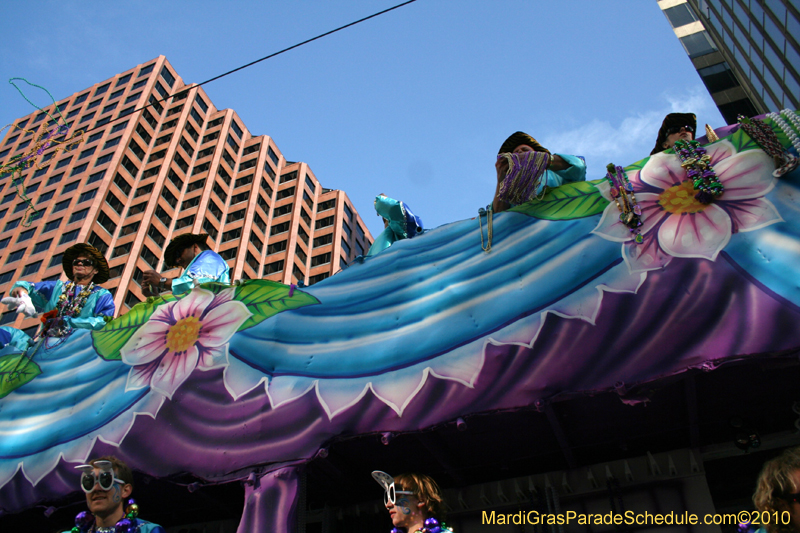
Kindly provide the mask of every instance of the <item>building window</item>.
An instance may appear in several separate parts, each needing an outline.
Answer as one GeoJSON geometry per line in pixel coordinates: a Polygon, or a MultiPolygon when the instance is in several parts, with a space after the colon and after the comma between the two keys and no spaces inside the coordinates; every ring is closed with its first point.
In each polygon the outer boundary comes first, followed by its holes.
{"type": "Polygon", "coordinates": [[[332,199],[318,204],[318,212],[320,212],[328,210],[334,208],[336,204],[336,200],[332,199]]]}
{"type": "Polygon", "coordinates": [[[318,237],[316,237],[313,242],[313,246],[316,247],[324,246],[332,243],[333,234],[329,234],[318,237]]]}
{"type": "MultiPolygon", "coordinates": [[[[106,202],[117,214],[122,215],[123,209],[124,211],[124,206],[123,202],[118,199],[113,193],[109,193],[106,198],[106,202]]],[[[130,187],[128,187],[128,191],[125,191],[126,193],[130,191],[130,187]]]]}
{"type": "Polygon", "coordinates": [[[145,150],[141,148],[139,144],[134,140],[129,143],[128,147],[134,155],[141,161],[143,161],[145,154],[145,150]]]}
{"type": "Polygon", "coordinates": [[[245,215],[245,208],[240,210],[233,213],[229,213],[227,217],[227,223],[230,223],[239,220],[243,219],[245,215]]]}
{"type": "Polygon", "coordinates": [[[195,99],[195,101],[205,114],[208,110],[208,106],[198,94],[195,99]]]}
{"type": "Polygon", "coordinates": [[[283,240],[275,243],[269,244],[267,248],[267,254],[269,255],[281,252],[286,250],[287,246],[287,240],[283,240]]]}
{"type": "Polygon", "coordinates": [[[137,197],[151,193],[153,190],[154,186],[153,182],[148,184],[139,186],[136,190],[135,193],[135,197],[137,197]]]}
{"type": "Polygon", "coordinates": [[[50,186],[59,182],[60,182],[63,177],[64,173],[61,173],[50,177],[47,182],[46,186],[50,186]]]}
{"type": "Polygon", "coordinates": [[[21,274],[22,277],[24,277],[32,275],[39,271],[41,266],[42,262],[41,260],[30,264],[26,265],[21,274]]]}
{"type": "Polygon", "coordinates": [[[139,221],[123,226],[120,232],[120,237],[131,234],[136,232],[140,226],[140,222],[139,221]]]}
{"type": "Polygon", "coordinates": [[[98,171],[100,172],[96,172],[89,176],[87,180],[85,185],[88,185],[93,183],[102,179],[105,173],[105,171],[98,171]]]}
{"type": "Polygon", "coordinates": [[[81,194],[77,203],[79,204],[92,199],[96,196],[97,190],[98,189],[93,189],[93,190],[85,192],[81,194]]]}
{"type": "Polygon", "coordinates": [[[717,50],[713,43],[712,43],[705,30],[680,38],[680,40],[690,58],[693,59],[700,56],[713,52],[717,50]]]}
{"type": "Polygon", "coordinates": [[[94,94],[96,96],[102,94],[104,94],[109,88],[111,84],[110,82],[102,86],[98,87],[94,94]]]}
{"type": "Polygon", "coordinates": [[[309,285],[312,285],[321,281],[329,277],[329,273],[322,273],[317,275],[309,277],[309,285]]]}
{"type": "Polygon", "coordinates": [[[141,256],[154,270],[157,265],[158,261],[157,256],[145,245],[142,248],[141,256]]]}
{"type": "Polygon", "coordinates": [[[262,217],[257,214],[255,214],[254,219],[254,225],[259,228],[262,232],[266,233],[266,223],[262,218],[262,217]]]}
{"type": "Polygon", "coordinates": [[[132,72],[128,74],[123,76],[119,78],[115,86],[116,87],[126,84],[131,78],[132,76],[132,72]]]}
{"type": "Polygon", "coordinates": [[[128,255],[131,251],[133,242],[130,242],[116,246],[112,254],[112,258],[128,255]]]}
{"type": "Polygon", "coordinates": [[[53,255],[48,266],[48,268],[50,268],[62,265],[63,253],[53,255]]]}
{"type": "Polygon", "coordinates": [[[214,240],[216,240],[218,234],[218,230],[216,228],[210,220],[206,219],[203,224],[203,230],[214,240]]]}
{"type": "Polygon", "coordinates": [[[263,248],[263,243],[254,232],[251,232],[250,239],[250,241],[260,253],[263,248]]]}
{"type": "Polygon", "coordinates": [[[194,223],[195,219],[195,215],[191,215],[180,219],[176,222],[175,229],[180,229],[185,227],[190,226],[194,223]]]}
{"type": "Polygon", "coordinates": [[[175,81],[175,78],[171,73],[167,67],[164,67],[161,72],[161,75],[169,87],[172,87],[175,81]]]}
{"type": "Polygon", "coordinates": [[[61,218],[56,220],[50,221],[46,223],[42,232],[42,234],[46,233],[55,229],[59,227],[61,222],[61,218]]]}
{"type": "Polygon", "coordinates": [[[283,223],[274,225],[272,226],[270,231],[270,235],[276,235],[278,234],[287,232],[289,229],[290,224],[288,221],[283,223]]]}
{"type": "MultiPolygon", "coordinates": [[[[76,97],[72,105],[74,106],[83,102],[88,98],[89,93],[88,92],[76,97]]],[[[40,114],[40,117],[37,117],[36,121],[41,120],[42,116],[40,114]]]]}
{"type": "Polygon", "coordinates": [[[107,231],[109,235],[113,235],[116,225],[112,219],[104,212],[101,211],[98,217],[97,221],[100,226],[107,231]]]}
{"type": "Polygon", "coordinates": [[[231,205],[247,201],[249,198],[249,191],[246,191],[233,196],[232,195],[231,201],[231,205]]]}
{"type": "Polygon", "coordinates": [[[129,308],[133,308],[136,304],[140,303],[140,299],[132,292],[128,291],[124,302],[129,308]]]}
{"type": "Polygon", "coordinates": [[[290,187],[290,188],[279,190],[277,194],[276,200],[280,200],[287,197],[293,196],[295,193],[295,187],[290,187]]]}
{"type": "Polygon", "coordinates": [[[265,275],[276,273],[283,271],[284,267],[284,260],[280,260],[275,262],[267,264],[265,267],[265,275]]]}
{"type": "Polygon", "coordinates": [[[35,228],[21,232],[19,235],[16,241],[18,243],[23,242],[28,240],[32,237],[35,232],[35,228]]]}
{"type": "Polygon", "coordinates": [[[316,229],[319,229],[331,226],[334,224],[334,218],[333,216],[329,216],[322,219],[317,220],[315,226],[316,229]]]}
{"type": "Polygon", "coordinates": [[[85,219],[88,213],[88,208],[80,211],[76,212],[71,215],[69,220],[67,224],[72,223],[85,219]]]}
{"type": "Polygon", "coordinates": [[[713,94],[724,90],[739,86],[739,84],[732,72],[727,63],[725,62],[719,64],[697,70],[701,77],[709,92],[713,94]]]}
{"type": "MultiPolygon", "coordinates": [[[[268,147],[268,155],[275,165],[277,167],[279,164],[279,158],[275,152],[273,151],[272,147],[268,147]]],[[[274,178],[274,174],[270,177],[274,178]]]]}
{"type": "Polygon", "coordinates": [[[26,250],[22,249],[11,253],[8,256],[5,264],[10,264],[19,260],[24,256],[26,250]]]}
{"type": "Polygon", "coordinates": [[[73,168],[74,169],[70,172],[70,176],[74,176],[78,174],[82,173],[87,169],[88,165],[88,163],[84,163],[73,168]]]}
{"type": "Polygon", "coordinates": [[[219,255],[224,258],[223,259],[227,260],[231,260],[236,258],[236,255],[238,251],[236,247],[221,251],[220,250],[219,255]]]}
{"type": "Polygon", "coordinates": [[[346,243],[347,242],[343,239],[342,238],[341,243],[342,248],[345,253],[345,257],[349,257],[351,253],[351,251],[350,246],[346,243]]]}
{"type": "Polygon", "coordinates": [[[101,114],[104,114],[113,110],[117,107],[118,103],[119,102],[115,102],[111,104],[104,107],[101,114]]]}
{"type": "Polygon", "coordinates": [[[164,187],[161,194],[162,198],[174,209],[177,205],[178,201],[177,197],[168,190],[168,188],[164,187]]]}
{"type": "Polygon", "coordinates": [[[677,28],[693,22],[697,20],[696,18],[689,8],[687,4],[679,4],[679,5],[663,10],[673,28],[677,28]]]}
{"type": "Polygon", "coordinates": [[[51,212],[51,214],[58,212],[67,208],[72,200],[68,199],[63,201],[56,204],[51,212]]]}
{"type": "MultiPolygon", "coordinates": [[[[94,167],[107,163],[113,159],[114,153],[112,152],[113,153],[106,154],[98,158],[95,163],[94,167]]],[[[100,175],[102,176],[102,172],[100,175]]]]}
{"type": "Polygon", "coordinates": [[[166,240],[164,236],[155,226],[151,225],[148,230],[148,236],[160,247],[162,247],[166,240]]]}
{"type": "Polygon", "coordinates": [[[295,250],[295,254],[300,260],[303,265],[307,262],[307,256],[303,250],[298,246],[296,246],[295,250]]]}
{"type": "MultiPolygon", "coordinates": [[[[122,130],[125,129],[128,123],[127,121],[124,122],[115,124],[111,129],[109,134],[112,134],[122,130]]],[[[108,145],[106,145],[107,149],[108,145]]]]}
{"type": "Polygon", "coordinates": [[[88,241],[91,245],[98,249],[104,255],[108,249],[108,244],[98,235],[94,232],[91,232],[90,237],[88,241]]]}
{"type": "Polygon", "coordinates": [[[277,217],[282,216],[291,213],[292,211],[293,204],[289,203],[275,208],[273,217],[277,217]]]}
{"type": "Polygon", "coordinates": [[[242,234],[241,228],[237,228],[223,233],[221,242],[226,242],[240,238],[242,234]]]}
{"type": "Polygon", "coordinates": [[[330,263],[331,257],[331,252],[327,252],[320,255],[312,256],[311,266],[313,267],[318,266],[324,264],[330,263]]]}
{"type": "Polygon", "coordinates": [[[281,183],[292,181],[297,179],[297,171],[293,171],[288,173],[281,175],[280,182],[281,183]]]}

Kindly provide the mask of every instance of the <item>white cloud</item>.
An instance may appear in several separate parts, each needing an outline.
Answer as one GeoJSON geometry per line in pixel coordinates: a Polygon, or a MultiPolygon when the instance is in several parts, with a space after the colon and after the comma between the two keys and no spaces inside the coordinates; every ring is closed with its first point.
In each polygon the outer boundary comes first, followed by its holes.
{"type": "Polygon", "coordinates": [[[612,161],[619,164],[628,164],[647,156],[655,143],[658,130],[666,114],[674,112],[694,112],[698,117],[698,128],[703,129],[705,116],[718,122],[721,118],[710,96],[703,86],[694,86],[682,94],[665,94],[661,96],[662,104],[654,110],[633,111],[616,125],[609,122],[595,119],[581,126],[564,131],[547,132],[542,137],[542,144],[552,150],[567,154],[582,155],[588,159],[605,160],[604,164],[612,161]]]}

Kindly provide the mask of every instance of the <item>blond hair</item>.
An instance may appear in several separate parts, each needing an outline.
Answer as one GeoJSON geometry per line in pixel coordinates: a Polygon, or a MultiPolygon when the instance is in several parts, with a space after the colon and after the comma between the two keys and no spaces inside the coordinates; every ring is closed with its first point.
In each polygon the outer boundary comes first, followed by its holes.
{"type": "MultiPolygon", "coordinates": [[[[780,455],[765,463],[759,476],[756,490],[753,496],[753,501],[758,511],[785,511],[788,507],[788,503],[783,496],[800,491],[800,487],[796,487],[791,477],[793,472],[800,469],[800,447],[787,449],[780,455]]],[[[794,531],[793,526],[789,524],[772,523],[765,526],[769,533],[788,533],[794,531]]]]}

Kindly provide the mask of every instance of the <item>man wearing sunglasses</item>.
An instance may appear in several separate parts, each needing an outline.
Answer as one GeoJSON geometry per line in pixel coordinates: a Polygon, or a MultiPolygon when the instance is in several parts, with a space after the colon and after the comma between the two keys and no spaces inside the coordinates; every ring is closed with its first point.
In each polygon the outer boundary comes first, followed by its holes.
{"type": "Polygon", "coordinates": [[[82,471],[80,480],[81,488],[85,493],[89,512],[81,512],[76,516],[75,526],[80,533],[126,532],[147,533],[164,533],[164,529],[160,526],[138,518],[138,507],[130,498],[133,488],[133,477],[130,468],[123,462],[112,456],[105,456],[75,468],[82,471]]]}
{"type": "Polygon", "coordinates": [[[687,141],[694,140],[694,136],[696,131],[696,115],[689,113],[670,113],[665,117],[658,134],[657,142],[650,155],[652,155],[672,148],[675,142],[679,140],[687,141]]]}
{"type": "MultiPolygon", "coordinates": [[[[62,267],[67,280],[33,282],[19,281],[14,284],[8,298],[2,300],[9,308],[30,317],[41,314],[44,328],[42,334],[49,337],[62,337],[77,329],[99,330],[115,315],[115,306],[111,293],[99,285],[109,279],[109,266],[102,253],[91,245],[81,243],[71,246],[62,255],[62,267]]],[[[0,327],[0,349],[8,343],[23,352],[27,348],[30,338],[21,331],[8,327],[0,327]]]]}
{"type": "Polygon", "coordinates": [[[800,533],[800,447],[788,448],[779,456],[765,463],[759,476],[756,490],[753,496],[753,501],[758,511],[762,512],[766,511],[772,519],[768,524],[764,518],[761,522],[764,526],[758,531],[770,533],[800,533]]]}

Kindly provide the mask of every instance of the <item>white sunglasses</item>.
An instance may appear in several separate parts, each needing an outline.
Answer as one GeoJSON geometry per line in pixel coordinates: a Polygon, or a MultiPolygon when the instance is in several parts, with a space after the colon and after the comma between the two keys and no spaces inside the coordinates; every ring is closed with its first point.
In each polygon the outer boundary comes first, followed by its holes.
{"type": "Polygon", "coordinates": [[[80,465],[74,468],[84,471],[81,477],[81,487],[86,494],[90,493],[94,490],[95,484],[98,484],[102,490],[106,491],[111,489],[116,482],[124,486],[124,481],[114,476],[112,464],[110,461],[103,460],[101,461],[95,461],[94,465],[80,465]],[[95,467],[102,471],[98,473],[93,472],[95,467]]]}
{"type": "Polygon", "coordinates": [[[381,471],[373,471],[372,476],[384,489],[385,492],[384,497],[384,504],[391,502],[393,506],[396,502],[396,494],[402,494],[413,495],[413,491],[397,490],[395,488],[394,478],[390,475],[381,471]]]}

